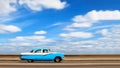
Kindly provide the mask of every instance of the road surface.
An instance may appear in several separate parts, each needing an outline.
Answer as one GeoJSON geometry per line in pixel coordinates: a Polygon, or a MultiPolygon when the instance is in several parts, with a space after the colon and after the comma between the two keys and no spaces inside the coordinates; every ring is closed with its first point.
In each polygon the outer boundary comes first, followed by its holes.
{"type": "Polygon", "coordinates": [[[25,61],[0,61],[0,68],[120,68],[120,61],[115,60],[117,61],[108,61],[110,60],[103,61],[97,60],[91,61],[93,60],[89,61],[91,60],[86,61],[88,60],[84,61],[64,61],[60,63],[48,62],[42,62],[44,61],[39,62],[39,61],[32,63],[28,63],[25,61]]]}

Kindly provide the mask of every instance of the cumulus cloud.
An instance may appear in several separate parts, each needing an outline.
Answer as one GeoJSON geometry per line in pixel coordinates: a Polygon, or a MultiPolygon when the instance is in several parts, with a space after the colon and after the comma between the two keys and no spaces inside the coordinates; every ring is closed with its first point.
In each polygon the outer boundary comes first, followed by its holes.
{"type": "MultiPolygon", "coordinates": [[[[78,39],[68,40],[70,39],[65,39],[62,41],[57,41],[56,45],[58,45],[58,43],[62,43],[60,44],[59,45],[60,49],[58,49],[59,51],[62,47],[62,51],[64,51],[66,53],[73,53],[73,50],[75,55],[75,53],[80,54],[108,54],[108,53],[112,54],[119,53],[120,45],[120,25],[117,25],[113,26],[110,30],[106,29],[102,29],[97,31],[99,32],[103,35],[104,35],[103,37],[89,40],[83,40],[83,41],[77,38],[78,39]],[[65,50],[68,49],[67,51],[65,50]]],[[[66,36],[70,36],[66,34],[62,34],[61,36],[65,37],[66,36]]]]}
{"type": "Polygon", "coordinates": [[[103,29],[98,31],[95,33],[99,33],[103,35],[104,36],[106,36],[109,32],[109,30],[107,29],[103,29]]]}
{"type": "Polygon", "coordinates": [[[9,39],[10,42],[8,43],[14,46],[18,45],[19,46],[36,46],[45,44],[50,43],[55,41],[51,39],[48,39],[44,36],[36,36],[32,35],[34,36],[18,36],[15,38],[9,39]]]}
{"type": "Polygon", "coordinates": [[[37,31],[33,34],[46,34],[47,32],[42,30],[41,31],[37,31]]]}
{"type": "Polygon", "coordinates": [[[42,43],[53,42],[53,40],[52,39],[48,39],[44,36],[18,36],[15,38],[9,40],[11,41],[15,42],[13,41],[24,43],[34,43],[34,42],[38,43],[42,43]]]}
{"type": "MultiPolygon", "coordinates": [[[[111,31],[108,31],[107,35],[104,36],[100,38],[94,39],[84,41],[78,40],[80,39],[72,41],[70,40],[56,40],[56,41],[52,43],[52,42],[47,45],[43,45],[42,42],[33,43],[33,40],[43,40],[48,39],[43,36],[20,36],[10,40],[14,42],[12,43],[11,41],[11,44],[9,43],[10,45],[14,45],[18,48],[13,48],[15,49],[20,48],[20,50],[24,52],[24,49],[23,51],[25,45],[26,46],[30,46],[26,48],[29,50],[30,48],[32,49],[34,47],[36,47],[49,48],[55,51],[59,51],[67,54],[109,54],[107,53],[112,54],[119,54],[120,44],[119,46],[120,42],[120,25],[115,25],[117,26],[113,26],[110,30],[111,31]],[[25,42],[25,39],[30,41],[29,42],[29,44],[26,40],[25,42]],[[19,47],[17,46],[16,45],[20,45],[19,47]],[[19,41],[19,44],[18,43],[17,41],[19,41]],[[44,46],[39,45],[41,44],[44,46]],[[21,43],[20,41],[21,39],[21,43]],[[36,45],[38,46],[35,46],[36,45]],[[23,47],[23,48],[22,48],[21,47],[23,47]]],[[[104,30],[107,30],[105,29],[100,30],[104,32],[104,30]]],[[[15,51],[17,50],[13,50],[15,51]]],[[[16,52],[12,52],[14,53],[16,52]]]]}
{"type": "MultiPolygon", "coordinates": [[[[102,29],[101,32],[104,32],[105,32],[105,36],[104,33],[103,34],[104,36],[100,38],[98,38],[94,40],[84,41],[79,41],[81,42],[75,41],[77,42],[79,42],[75,44],[82,45],[86,45],[84,46],[88,45],[92,45],[93,47],[91,48],[100,49],[110,49],[108,48],[113,49],[119,48],[118,49],[120,48],[120,44],[119,46],[120,42],[120,29],[119,31],[120,25],[116,25],[112,27],[109,31],[106,29],[102,29]],[[106,32],[106,31],[107,31],[108,32],[106,32]],[[107,34],[107,35],[106,36],[106,34],[107,34]]],[[[99,29],[99,31],[100,31],[100,30],[99,29]]]]}
{"type": "MultiPolygon", "coordinates": [[[[119,43],[120,45],[120,29],[119,31],[120,26],[113,26],[113,29],[112,27],[111,31],[108,32],[107,35],[104,36],[104,37],[93,40],[85,41],[76,40],[72,41],[66,40],[56,40],[56,43],[55,41],[54,46],[49,46],[45,45],[47,46],[43,46],[41,47],[46,47],[54,50],[57,51],[63,52],[69,54],[67,53],[74,54],[72,53],[77,54],[103,54],[107,53],[108,55],[108,52],[112,54],[113,52],[114,54],[119,52],[116,51],[118,51],[120,47],[119,43]],[[59,44],[60,43],[62,44],[59,44]]],[[[104,29],[100,30],[102,31],[103,30],[104,32],[104,29]]]]}
{"type": "Polygon", "coordinates": [[[25,4],[26,5],[31,9],[36,11],[40,11],[44,8],[45,8],[52,9],[50,8],[55,9],[63,9],[65,7],[66,3],[67,2],[62,2],[59,0],[21,0],[18,2],[22,5],[25,4]]]}
{"type": "Polygon", "coordinates": [[[91,38],[92,36],[92,34],[87,32],[72,32],[67,34],[65,33],[60,34],[61,37],[72,38],[91,38]]]}
{"type": "MultiPolygon", "coordinates": [[[[109,25],[105,24],[104,26],[104,24],[99,26],[99,25],[93,27],[92,28],[93,24],[97,24],[101,22],[98,21],[107,20],[105,21],[110,20],[120,20],[120,12],[119,10],[109,11],[111,10],[101,11],[103,10],[99,11],[94,10],[89,12],[84,15],[79,15],[75,16],[72,20],[73,21],[72,24],[66,26],[64,29],[67,30],[67,33],[61,33],[60,36],[64,38],[68,38],[69,39],[64,39],[63,42],[59,41],[61,42],[61,46],[64,45],[63,50],[68,49],[68,48],[72,50],[69,50],[69,52],[75,51],[76,52],[79,54],[79,53],[88,54],[99,54],[112,53],[110,54],[118,53],[117,51],[118,51],[119,51],[120,47],[120,25],[112,25],[114,24],[109,25]],[[81,40],[84,38],[93,38],[91,39],[85,40],[81,40]],[[101,37],[97,34],[101,34],[102,35],[101,37]],[[91,31],[90,33],[88,32],[84,32],[87,31],[91,31]],[[86,29],[88,30],[82,30],[85,29],[86,29]],[[82,27],[83,29],[81,29],[82,27]],[[90,28],[88,29],[86,28],[90,28]],[[87,51],[86,49],[87,47],[87,51]],[[115,50],[116,50],[117,50],[116,52],[115,50]],[[84,33],[81,33],[82,32],[84,33]],[[66,42],[68,43],[65,43],[66,42]]],[[[104,23],[103,21],[102,23],[104,23]]]]}
{"type": "Polygon", "coordinates": [[[65,30],[72,31],[76,29],[76,28],[80,28],[91,27],[93,25],[90,23],[74,23],[70,25],[69,25],[65,28],[63,29],[65,30]]]}
{"type": "Polygon", "coordinates": [[[16,9],[14,5],[16,2],[16,0],[0,0],[0,16],[3,15],[7,15],[12,12],[16,11],[16,9]]]}
{"type": "Polygon", "coordinates": [[[90,12],[88,12],[86,16],[90,17],[92,20],[120,20],[120,11],[119,10],[109,11],[111,10],[101,11],[103,10],[99,11],[94,10],[90,12]]]}
{"type": "Polygon", "coordinates": [[[65,30],[71,30],[75,28],[81,28],[86,27],[84,28],[90,27],[95,23],[96,23],[101,20],[120,20],[120,11],[118,10],[111,11],[109,10],[104,11],[100,10],[100,11],[93,10],[89,12],[84,15],[79,15],[75,16],[72,20],[73,20],[73,23],[67,26],[66,26],[65,30]]]}
{"type": "Polygon", "coordinates": [[[9,44],[5,44],[7,45],[16,47],[17,44],[17,47],[22,46],[29,46],[27,47],[32,46],[36,46],[31,43],[25,42],[10,42],[9,44]]]}
{"type": "MultiPolygon", "coordinates": [[[[107,32],[107,35],[103,35],[105,36],[95,41],[93,41],[98,43],[98,47],[102,47],[102,48],[106,47],[110,48],[109,47],[115,48],[118,47],[119,49],[120,45],[119,46],[120,42],[120,29],[119,31],[120,25],[116,25],[118,26],[113,26],[113,28],[111,28],[111,31],[107,32]]],[[[106,33],[106,30],[105,31],[106,33]]],[[[103,30],[103,32],[104,32],[104,31],[103,30]]]]}
{"type": "Polygon", "coordinates": [[[0,34],[11,33],[19,32],[22,31],[19,27],[12,25],[2,25],[4,24],[0,25],[0,34]]]}
{"type": "Polygon", "coordinates": [[[61,2],[61,0],[0,0],[0,16],[2,16],[9,15],[9,14],[18,10],[18,8],[24,5],[24,6],[29,8],[34,11],[40,11],[44,9],[57,9],[57,10],[65,8],[65,7],[67,3],[65,2],[61,2]],[[4,5],[4,9],[3,7],[4,5]]]}

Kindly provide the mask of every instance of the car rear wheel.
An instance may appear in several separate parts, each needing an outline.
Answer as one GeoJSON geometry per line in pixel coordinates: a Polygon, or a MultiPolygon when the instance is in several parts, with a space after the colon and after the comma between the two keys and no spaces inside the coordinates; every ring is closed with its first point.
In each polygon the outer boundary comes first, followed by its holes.
{"type": "Polygon", "coordinates": [[[32,60],[27,60],[28,64],[29,63],[35,62],[32,60]]]}
{"type": "Polygon", "coordinates": [[[61,57],[56,57],[54,60],[54,62],[58,62],[57,63],[62,61],[61,57]]]}

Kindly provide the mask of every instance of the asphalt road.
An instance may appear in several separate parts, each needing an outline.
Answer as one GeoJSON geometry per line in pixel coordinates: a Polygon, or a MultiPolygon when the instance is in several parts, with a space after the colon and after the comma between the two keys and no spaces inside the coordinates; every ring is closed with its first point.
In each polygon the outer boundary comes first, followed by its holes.
{"type": "Polygon", "coordinates": [[[105,61],[95,60],[94,61],[90,60],[86,61],[88,60],[84,61],[64,61],[60,63],[49,62],[45,62],[41,61],[42,62],[37,61],[33,63],[28,63],[25,61],[0,61],[0,68],[120,68],[120,61],[115,60],[117,61],[108,61],[110,60],[106,61],[108,60],[105,61]]]}

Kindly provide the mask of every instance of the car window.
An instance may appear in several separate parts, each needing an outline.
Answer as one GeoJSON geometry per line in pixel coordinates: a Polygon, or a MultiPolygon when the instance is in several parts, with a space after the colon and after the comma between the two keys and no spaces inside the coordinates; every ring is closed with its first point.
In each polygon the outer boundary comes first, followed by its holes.
{"type": "Polygon", "coordinates": [[[34,52],[36,53],[41,53],[41,49],[39,49],[34,52]]]}
{"type": "Polygon", "coordinates": [[[49,51],[47,49],[43,49],[43,53],[48,53],[49,51]]]}

